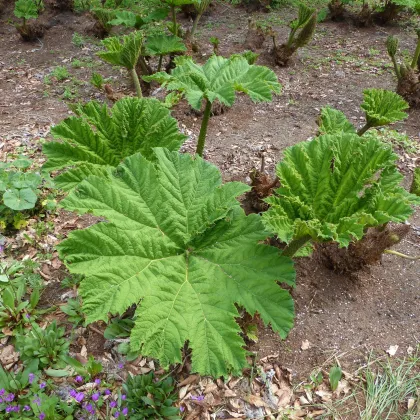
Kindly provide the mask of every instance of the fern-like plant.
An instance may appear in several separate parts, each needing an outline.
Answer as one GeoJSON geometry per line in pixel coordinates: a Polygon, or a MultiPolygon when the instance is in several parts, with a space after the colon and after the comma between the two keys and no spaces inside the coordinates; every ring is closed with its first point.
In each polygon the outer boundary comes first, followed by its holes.
{"type": "Polygon", "coordinates": [[[169,110],[157,100],[145,98],[123,98],[115,103],[111,110],[97,102],[90,102],[85,105],[76,108],[77,117],[71,117],[53,127],[51,131],[54,137],[62,141],[45,143],[43,150],[48,159],[44,166],[48,171],[66,168],[65,172],[55,178],[56,185],[65,190],[70,190],[90,174],[105,176],[125,158],[138,152],[142,153],[145,158],[150,158],[154,147],[165,147],[171,150],[178,150],[180,146],[186,137],[179,132],[176,120],[170,116],[169,110]]]}
{"type": "Polygon", "coordinates": [[[282,289],[277,282],[294,285],[294,269],[290,258],[280,256],[277,249],[260,243],[268,236],[263,228],[260,216],[255,214],[246,216],[236,198],[249,189],[247,185],[234,182],[222,184],[220,170],[201,158],[157,148],[153,163],[138,154],[125,159],[109,179],[91,175],[61,202],[65,209],[82,213],[89,212],[107,220],[84,230],[74,231],[59,246],[59,253],[72,272],[86,275],[79,286],[88,323],[98,320],[108,321],[108,313],[121,314],[133,304],[138,305],[135,325],[131,332],[131,350],[159,359],[164,367],[182,360],[181,351],[187,339],[192,352],[192,370],[204,375],[225,376],[229,373],[238,374],[247,363],[239,326],[235,322],[238,312],[235,302],[252,314],[259,313],[262,320],[282,336],[286,336],[293,324],[293,302],[288,292],[282,289]]]}
{"type": "Polygon", "coordinates": [[[126,68],[129,72],[133,80],[138,98],[142,98],[142,92],[139,79],[135,68],[140,56],[143,44],[143,34],[139,31],[135,31],[127,35],[123,36],[121,40],[120,37],[111,37],[101,41],[107,50],[96,53],[99,57],[108,63],[126,68]]]}
{"type": "Polygon", "coordinates": [[[340,247],[347,247],[351,241],[362,239],[366,228],[382,225],[390,221],[403,222],[412,214],[412,204],[420,205],[420,199],[410,194],[399,185],[403,177],[396,168],[397,155],[393,153],[392,148],[372,136],[362,140],[355,134],[342,133],[322,136],[286,149],[283,160],[276,167],[281,186],[272,197],[265,199],[271,208],[262,216],[266,227],[276,233],[280,240],[287,244],[282,255],[293,256],[300,248],[309,242],[337,242],[340,247]]]}
{"type": "Polygon", "coordinates": [[[170,91],[177,91],[183,94],[193,109],[200,110],[204,100],[205,106],[196,152],[199,156],[203,155],[208,124],[211,113],[212,104],[217,100],[226,106],[231,107],[235,100],[235,95],[237,91],[246,93],[255,102],[272,101],[272,93],[279,93],[281,88],[275,73],[267,67],[262,66],[250,65],[246,58],[236,55],[230,58],[226,58],[214,55],[202,66],[197,64],[189,57],[182,56],[175,59],[176,67],[170,74],[162,72],[142,78],[148,81],[156,80],[170,91]]]}
{"type": "Polygon", "coordinates": [[[317,14],[316,9],[310,8],[300,3],[298,13],[298,18],[292,21],[290,25],[291,30],[287,42],[277,46],[276,35],[272,30],[271,34],[274,46],[273,51],[275,62],[281,66],[286,66],[291,57],[297,50],[310,42],[314,34],[317,22],[317,14]]]}
{"type": "MultiPolygon", "coordinates": [[[[364,100],[360,107],[365,111],[366,122],[364,126],[357,131],[357,135],[362,136],[368,129],[388,125],[407,118],[407,114],[403,111],[408,108],[408,103],[396,93],[390,91],[379,89],[368,89],[363,92],[364,96],[364,100]]],[[[320,134],[355,133],[356,129],[347,119],[341,111],[328,107],[322,109],[320,120],[320,134]]]]}

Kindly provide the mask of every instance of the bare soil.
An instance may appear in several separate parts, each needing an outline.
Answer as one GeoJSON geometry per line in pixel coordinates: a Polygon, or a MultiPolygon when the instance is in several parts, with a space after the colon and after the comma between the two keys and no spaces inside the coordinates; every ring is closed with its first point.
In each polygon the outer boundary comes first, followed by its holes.
{"type": "MultiPolygon", "coordinates": [[[[316,120],[322,107],[329,105],[342,110],[355,125],[363,125],[363,116],[360,106],[363,89],[375,87],[395,90],[396,81],[386,54],[385,41],[389,34],[398,34],[401,48],[413,49],[415,45],[414,30],[405,30],[404,26],[357,28],[343,22],[325,22],[318,26],[314,40],[284,68],[275,67],[269,51],[272,47],[268,41],[261,45],[259,63],[273,68],[283,86],[283,92],[270,103],[254,105],[247,97],[239,96],[235,105],[224,114],[211,118],[205,157],[220,168],[226,181],[235,180],[250,182],[249,174],[252,168],[259,168],[261,149],[265,150],[266,169],[271,176],[284,148],[315,135],[317,130],[316,120]]],[[[370,351],[384,352],[392,345],[399,345],[397,355],[404,356],[409,348],[420,342],[420,263],[387,255],[382,258],[382,262],[355,276],[332,272],[315,258],[302,258],[297,261],[297,286],[293,293],[296,303],[296,325],[287,339],[282,341],[268,328],[260,327],[258,342],[250,347],[260,359],[271,355],[277,363],[290,369],[295,380],[305,379],[313,369],[337,357],[346,370],[355,369],[365,360],[370,351]],[[301,349],[304,340],[310,343],[306,350],[301,349]]],[[[0,159],[18,150],[28,152],[42,162],[40,138],[48,139],[50,127],[70,114],[63,96],[66,87],[77,95],[74,100],[106,99],[104,94],[94,89],[88,82],[93,71],[109,77],[114,90],[128,94],[132,89],[127,75],[101,62],[94,54],[99,48],[94,40],[81,48],[72,43],[73,32],[84,34],[93,25],[89,16],[57,11],[43,19],[47,29],[43,38],[31,43],[24,43],[13,25],[8,22],[12,15],[11,7],[7,5],[0,19],[0,159]],[[58,81],[52,77],[50,86],[45,84],[45,79],[57,65],[68,67],[73,79],[58,81]],[[70,66],[74,58],[88,63],[80,69],[70,66]]],[[[211,35],[220,38],[219,53],[224,56],[244,51],[249,16],[246,10],[219,3],[202,20],[199,35],[200,52],[194,57],[202,63],[211,53],[212,47],[208,40],[211,35]]],[[[186,104],[181,104],[172,112],[190,138],[184,147],[185,151],[194,151],[199,128],[200,119],[190,111],[186,104]]],[[[410,219],[411,231],[395,249],[410,255],[420,255],[420,211],[410,219]]],[[[397,129],[408,133],[414,141],[420,142],[420,110],[413,110],[406,121],[396,125],[397,129]]],[[[399,167],[406,177],[406,186],[410,185],[413,168],[419,165],[419,157],[397,149],[401,156],[399,167]]],[[[90,329],[85,337],[89,351],[97,353],[104,344],[90,329]]],[[[54,269],[49,294],[44,297],[44,302],[59,303],[62,292],[54,282],[54,269]]],[[[280,15],[286,22],[292,18],[293,11],[283,10],[270,14],[253,14],[262,19],[280,15]]],[[[287,36],[287,26],[278,26],[279,38],[287,36]]],[[[185,27],[189,25],[188,20],[180,20],[185,27]]]]}

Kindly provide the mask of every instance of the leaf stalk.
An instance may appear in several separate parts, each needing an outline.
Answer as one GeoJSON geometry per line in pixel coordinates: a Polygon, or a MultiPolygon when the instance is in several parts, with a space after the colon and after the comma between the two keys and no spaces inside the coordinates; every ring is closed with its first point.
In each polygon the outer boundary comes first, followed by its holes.
{"type": "Polygon", "coordinates": [[[136,71],[135,68],[130,69],[130,71],[135,87],[137,95],[140,98],[142,98],[142,91],[139,79],[136,71]]]}
{"type": "Polygon", "coordinates": [[[196,152],[200,157],[202,157],[204,149],[207,131],[209,121],[211,112],[212,104],[207,98],[202,122],[198,139],[197,147],[196,152]]]}
{"type": "Polygon", "coordinates": [[[299,238],[295,239],[294,239],[283,249],[282,254],[282,255],[287,256],[292,258],[311,238],[311,236],[309,235],[305,235],[299,238]]]}

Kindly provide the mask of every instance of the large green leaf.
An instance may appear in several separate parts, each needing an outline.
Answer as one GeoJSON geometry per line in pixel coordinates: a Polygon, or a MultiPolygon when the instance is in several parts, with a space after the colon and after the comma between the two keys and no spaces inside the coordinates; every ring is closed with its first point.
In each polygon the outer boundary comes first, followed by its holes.
{"type": "Polygon", "coordinates": [[[124,67],[129,70],[133,69],[136,65],[141,52],[143,41],[143,34],[139,31],[133,31],[133,32],[120,38],[121,37],[110,37],[103,40],[102,43],[105,47],[107,51],[101,51],[96,54],[105,61],[111,64],[124,67]]]}
{"type": "Polygon", "coordinates": [[[227,58],[213,55],[202,67],[194,62],[191,57],[182,56],[175,59],[176,67],[170,75],[164,72],[160,72],[150,76],[144,76],[143,80],[150,81],[155,80],[162,84],[170,91],[174,90],[182,92],[191,106],[195,109],[200,109],[203,98],[212,102],[218,100],[227,106],[232,106],[235,100],[235,92],[239,91],[247,94],[255,102],[268,101],[272,100],[272,93],[279,93],[281,87],[274,72],[267,67],[254,65],[250,65],[245,58],[237,55],[227,58]]]}
{"type": "Polygon", "coordinates": [[[403,222],[412,214],[411,204],[420,204],[419,200],[399,186],[402,176],[395,167],[397,157],[392,151],[391,147],[374,138],[362,139],[355,134],[324,135],[309,142],[304,142],[286,149],[284,157],[277,167],[277,172],[281,185],[275,195],[265,200],[272,206],[263,216],[266,226],[278,235],[281,240],[287,243],[308,236],[315,241],[336,241],[342,246],[346,246],[354,239],[361,239],[366,227],[380,225],[390,221],[403,222]]]}
{"type": "Polygon", "coordinates": [[[165,55],[176,52],[181,52],[186,51],[186,47],[181,38],[174,36],[169,36],[162,34],[148,37],[147,42],[145,46],[146,55],[154,56],[159,55],[165,55]]]}
{"type": "Polygon", "coordinates": [[[364,109],[366,114],[366,120],[370,127],[376,127],[393,123],[405,119],[408,115],[403,111],[409,107],[408,103],[399,95],[390,91],[379,89],[368,89],[364,91],[364,101],[361,105],[362,109],[364,109]]]}
{"type": "Polygon", "coordinates": [[[56,178],[56,185],[68,191],[90,174],[106,176],[109,168],[115,167],[126,157],[140,152],[147,158],[152,157],[152,149],[158,146],[167,148],[171,150],[178,150],[185,138],[178,129],[176,120],[170,116],[168,109],[155,99],[124,98],[114,104],[111,110],[97,102],[91,102],[77,108],[78,117],[70,117],[58,125],[52,128],[52,134],[63,142],[50,142],[45,144],[43,150],[49,159],[43,167],[48,170],[55,170],[67,167],[74,167],[56,178]]]}
{"type": "Polygon", "coordinates": [[[293,324],[293,302],[288,292],[280,288],[277,281],[294,285],[294,271],[291,259],[280,256],[276,248],[260,244],[267,236],[258,215],[245,216],[236,198],[250,188],[242,183],[229,183],[222,185],[220,173],[217,168],[200,158],[155,148],[156,158],[154,164],[138,154],[128,158],[116,169],[109,181],[99,177],[90,177],[78,186],[62,203],[66,209],[81,212],[91,212],[95,215],[106,218],[108,222],[97,224],[87,229],[73,232],[59,246],[59,253],[68,265],[71,272],[85,275],[80,288],[87,321],[108,320],[108,313],[122,313],[133,304],[137,304],[136,322],[131,334],[131,349],[159,359],[164,366],[181,361],[181,350],[187,340],[192,351],[192,369],[203,374],[226,375],[230,372],[238,373],[246,365],[244,343],[239,335],[240,329],[234,319],[238,314],[235,302],[252,314],[258,312],[263,320],[284,338],[293,324]]]}
{"type": "Polygon", "coordinates": [[[348,120],[344,114],[340,111],[330,107],[326,107],[321,110],[320,124],[319,129],[320,134],[330,134],[351,133],[355,133],[356,131],[354,127],[348,120]]]}
{"type": "Polygon", "coordinates": [[[17,0],[15,4],[14,13],[16,17],[26,19],[36,19],[38,16],[38,8],[34,1],[35,0],[17,0]]]}
{"type": "Polygon", "coordinates": [[[3,201],[4,205],[5,205],[11,209],[16,211],[20,211],[34,208],[37,200],[37,196],[35,192],[30,188],[25,188],[21,189],[8,189],[3,195],[3,201]]]}

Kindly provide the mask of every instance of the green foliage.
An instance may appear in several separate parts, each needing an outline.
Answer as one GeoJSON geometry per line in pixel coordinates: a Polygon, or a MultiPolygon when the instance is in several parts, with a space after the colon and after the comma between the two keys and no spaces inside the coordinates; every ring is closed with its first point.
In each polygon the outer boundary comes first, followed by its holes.
{"type": "Polygon", "coordinates": [[[288,292],[280,288],[277,281],[294,285],[294,272],[291,260],[278,256],[278,249],[258,243],[268,236],[263,229],[260,217],[255,214],[246,216],[235,198],[250,189],[246,185],[238,183],[222,184],[219,170],[203,159],[156,148],[153,163],[138,154],[125,159],[109,178],[90,176],[61,203],[65,209],[82,213],[88,212],[108,220],[84,230],[74,231],[58,246],[60,255],[73,273],[85,274],[86,278],[81,283],[80,290],[87,321],[108,320],[108,313],[121,314],[133,304],[138,304],[136,322],[131,334],[131,350],[159,359],[164,367],[182,360],[181,350],[187,340],[192,350],[192,371],[217,376],[240,373],[246,362],[239,326],[234,322],[239,313],[234,303],[241,305],[252,315],[258,312],[262,320],[285,338],[293,323],[293,302],[288,292]]]}
{"type": "Polygon", "coordinates": [[[287,43],[287,47],[294,51],[304,46],[312,39],[315,29],[317,21],[317,16],[316,9],[310,8],[303,4],[300,4],[298,11],[298,18],[290,23],[291,31],[287,43]]]}
{"type": "Polygon", "coordinates": [[[100,26],[102,31],[106,34],[110,33],[112,29],[112,26],[111,21],[114,19],[115,13],[113,10],[106,9],[101,7],[96,7],[91,9],[91,13],[92,15],[100,26]]]}
{"type": "Polygon", "coordinates": [[[165,147],[171,150],[178,150],[186,137],[179,132],[176,120],[170,116],[169,111],[158,100],[131,98],[127,97],[117,101],[111,109],[97,102],[90,102],[85,105],[76,107],[77,117],[70,117],[51,129],[54,138],[59,138],[63,142],[49,142],[45,144],[43,150],[48,159],[44,166],[45,170],[54,170],[72,167],[54,179],[57,186],[65,190],[69,190],[90,174],[102,176],[106,176],[110,169],[115,168],[125,157],[141,152],[146,159],[152,157],[154,147],[165,147]]]}
{"type": "Polygon", "coordinates": [[[58,327],[55,321],[44,329],[40,328],[36,323],[31,323],[32,329],[24,334],[17,334],[15,346],[17,351],[20,353],[20,358],[23,362],[25,366],[29,365],[34,360],[39,360],[39,364],[40,368],[44,368],[48,367],[59,368],[66,366],[63,357],[67,355],[69,351],[70,342],[64,337],[65,331],[65,327],[58,327]]]}
{"type": "Polygon", "coordinates": [[[319,134],[329,134],[352,133],[356,133],[354,126],[350,123],[344,114],[340,111],[330,107],[322,108],[321,113],[319,129],[319,134]]]}
{"type": "Polygon", "coordinates": [[[123,67],[129,70],[134,68],[139,58],[143,43],[143,37],[142,33],[138,31],[135,31],[130,34],[122,37],[111,37],[103,40],[102,43],[106,49],[106,51],[102,51],[97,53],[98,56],[105,61],[111,64],[123,67]]]}
{"type": "Polygon", "coordinates": [[[344,133],[318,137],[312,141],[300,143],[286,150],[283,160],[276,167],[281,186],[275,195],[265,200],[272,206],[263,216],[266,226],[278,235],[279,239],[288,244],[304,244],[310,240],[317,242],[335,241],[342,247],[348,246],[351,241],[362,239],[366,227],[382,225],[390,221],[403,222],[413,213],[411,205],[419,205],[420,201],[399,186],[402,176],[396,168],[397,157],[389,146],[374,138],[369,137],[361,141],[359,136],[344,133]]]}
{"type": "Polygon", "coordinates": [[[235,102],[235,92],[243,92],[249,95],[254,102],[272,101],[272,93],[280,93],[280,85],[274,72],[268,68],[263,66],[250,65],[245,58],[236,56],[229,58],[218,56],[213,56],[202,66],[193,62],[191,57],[182,56],[175,59],[176,67],[170,75],[164,72],[157,73],[153,75],[142,77],[147,81],[155,80],[162,84],[169,91],[179,91],[183,94],[193,109],[200,110],[203,100],[207,100],[212,103],[217,100],[230,108],[235,102]]]}
{"type": "Polygon", "coordinates": [[[179,408],[173,406],[177,399],[177,395],[173,381],[171,377],[161,380],[155,380],[153,372],[147,374],[134,376],[130,374],[126,381],[123,385],[123,389],[127,397],[127,407],[129,408],[130,418],[135,420],[156,419],[181,420],[179,408]]]}
{"type": "Polygon", "coordinates": [[[105,81],[102,75],[98,73],[94,72],[91,77],[90,82],[93,86],[100,90],[102,90],[105,81]]]}
{"type": "Polygon", "coordinates": [[[342,371],[341,367],[337,366],[334,366],[330,369],[329,374],[329,379],[331,390],[334,391],[337,389],[340,379],[341,381],[342,375],[342,371]]]}
{"type": "Polygon", "coordinates": [[[174,36],[168,36],[163,34],[161,35],[156,35],[148,37],[145,46],[145,55],[156,56],[167,55],[171,53],[180,52],[186,51],[187,49],[181,38],[174,36]]]}
{"type": "Polygon", "coordinates": [[[420,167],[417,167],[414,172],[413,176],[413,180],[411,188],[411,193],[416,195],[420,197],[420,167]]]}
{"type": "Polygon", "coordinates": [[[62,305],[61,306],[61,311],[67,315],[67,317],[68,321],[75,325],[84,324],[84,316],[82,311],[82,307],[80,299],[76,298],[74,299],[69,299],[66,304],[62,305]]]}
{"type": "Polygon", "coordinates": [[[380,89],[368,89],[363,92],[364,96],[364,100],[360,107],[365,111],[367,125],[370,127],[376,127],[390,124],[404,119],[409,116],[403,111],[409,107],[408,103],[399,95],[391,91],[380,89]]]}
{"type": "Polygon", "coordinates": [[[32,165],[32,160],[21,157],[13,161],[0,163],[0,231],[7,229],[11,224],[16,229],[20,229],[26,225],[24,219],[29,210],[34,209],[37,204],[40,193],[39,189],[46,177],[30,169],[32,165]]]}
{"type": "Polygon", "coordinates": [[[67,356],[63,356],[63,360],[67,363],[68,366],[72,367],[77,374],[83,376],[87,380],[92,381],[103,371],[103,367],[101,362],[95,360],[95,358],[91,355],[90,355],[87,362],[84,364],[73,358],[67,356]]]}
{"type": "Polygon", "coordinates": [[[139,15],[127,10],[123,10],[115,12],[115,18],[109,22],[112,25],[123,25],[128,27],[132,27],[136,29],[140,29],[144,27],[144,26],[153,22],[164,20],[168,14],[168,8],[161,8],[153,11],[146,16],[139,15]]]}
{"type": "Polygon", "coordinates": [[[30,19],[36,19],[41,8],[37,4],[34,0],[17,0],[15,4],[14,13],[16,17],[24,19],[24,21],[30,19]]]}
{"type": "Polygon", "coordinates": [[[56,66],[51,73],[51,76],[55,77],[57,80],[58,81],[62,81],[69,78],[70,76],[70,75],[67,68],[63,66],[56,66]]]}

